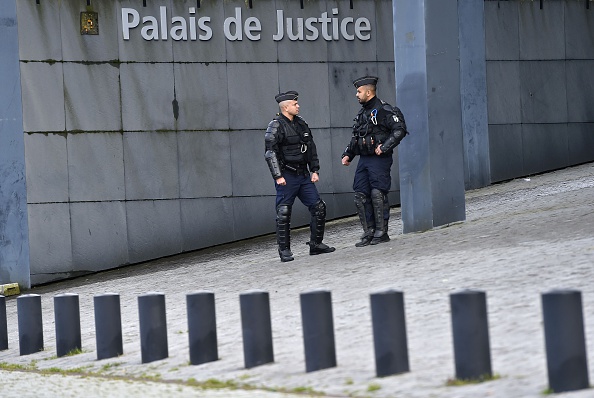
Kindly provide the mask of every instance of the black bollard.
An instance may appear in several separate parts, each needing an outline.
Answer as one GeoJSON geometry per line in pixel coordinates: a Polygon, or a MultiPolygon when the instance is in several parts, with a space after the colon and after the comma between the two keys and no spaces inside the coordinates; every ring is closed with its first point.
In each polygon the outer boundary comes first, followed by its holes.
{"type": "Polygon", "coordinates": [[[5,296],[0,295],[0,350],[4,350],[8,349],[8,337],[7,320],[6,303],[5,296]]]}
{"type": "Polygon", "coordinates": [[[587,365],[587,357],[582,309],[581,291],[572,290],[553,290],[542,294],[542,301],[549,387],[555,393],[589,388],[589,381],[587,365]]]}
{"type": "Polygon", "coordinates": [[[162,293],[148,293],[138,297],[140,329],[142,363],[146,363],[163,359],[168,357],[168,348],[165,301],[165,295],[162,293]]]}
{"type": "Polygon", "coordinates": [[[79,298],[78,294],[72,294],[68,293],[58,295],[54,297],[54,306],[55,324],[56,342],[57,356],[62,357],[75,350],[81,350],[81,332],[80,321],[79,298]]]}
{"type": "Polygon", "coordinates": [[[479,291],[465,290],[460,292],[450,294],[451,315],[452,323],[456,376],[457,380],[480,380],[492,378],[486,297],[486,293],[479,291]]]}
{"type": "Polygon", "coordinates": [[[258,290],[255,290],[240,294],[240,302],[245,368],[250,368],[264,364],[274,362],[269,296],[268,292],[258,290]]]}
{"type": "Polygon", "coordinates": [[[300,298],[305,355],[306,368],[306,372],[310,372],[337,366],[332,309],[331,296],[330,291],[320,290],[301,293],[300,298]]]}
{"type": "Polygon", "coordinates": [[[42,314],[41,301],[41,296],[37,294],[28,294],[17,297],[17,305],[19,340],[20,355],[26,355],[38,352],[44,350],[42,314]]]}
{"type": "Polygon", "coordinates": [[[113,293],[98,295],[94,297],[94,309],[96,337],[97,355],[98,360],[115,357],[123,354],[123,344],[121,318],[120,299],[120,295],[113,293]]]}
{"type": "Polygon", "coordinates": [[[370,295],[375,353],[376,373],[377,377],[382,377],[407,372],[409,371],[409,364],[407,342],[403,293],[395,290],[387,290],[382,292],[378,292],[370,295]]]}
{"type": "Polygon", "coordinates": [[[190,363],[193,365],[197,365],[218,360],[218,350],[214,293],[205,291],[190,293],[186,296],[189,339],[190,363]]]}

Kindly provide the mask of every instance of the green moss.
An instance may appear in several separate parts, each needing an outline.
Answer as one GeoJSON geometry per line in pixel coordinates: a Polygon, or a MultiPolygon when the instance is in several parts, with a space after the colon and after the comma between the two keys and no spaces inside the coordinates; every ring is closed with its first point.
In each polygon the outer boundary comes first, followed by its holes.
{"type": "Polygon", "coordinates": [[[488,381],[496,380],[501,378],[501,376],[497,374],[493,374],[495,375],[484,375],[476,379],[448,379],[446,383],[447,386],[462,386],[472,384],[476,384],[488,381]]]}

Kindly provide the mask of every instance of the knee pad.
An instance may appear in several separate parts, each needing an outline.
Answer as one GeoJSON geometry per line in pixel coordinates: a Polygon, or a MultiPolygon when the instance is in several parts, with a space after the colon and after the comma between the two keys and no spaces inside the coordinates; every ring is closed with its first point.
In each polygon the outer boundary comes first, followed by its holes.
{"type": "Polygon", "coordinates": [[[277,220],[283,222],[289,222],[291,217],[292,206],[291,205],[283,204],[279,204],[277,208],[277,220]]]}
{"type": "Polygon", "coordinates": [[[321,219],[325,219],[326,213],[326,207],[325,203],[321,198],[314,206],[312,210],[314,211],[312,212],[316,217],[321,219]]]}
{"type": "Polygon", "coordinates": [[[383,192],[377,189],[373,188],[371,191],[371,197],[375,199],[377,199],[381,198],[382,202],[384,200],[384,196],[383,192]]]}
{"type": "Polygon", "coordinates": [[[355,192],[355,196],[354,201],[357,207],[363,206],[368,200],[368,199],[367,195],[361,192],[355,192]]]}

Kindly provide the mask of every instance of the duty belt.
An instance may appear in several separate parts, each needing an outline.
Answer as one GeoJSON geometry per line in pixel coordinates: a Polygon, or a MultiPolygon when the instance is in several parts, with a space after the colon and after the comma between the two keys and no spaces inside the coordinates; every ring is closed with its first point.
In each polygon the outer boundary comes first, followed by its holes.
{"type": "Polygon", "coordinates": [[[306,165],[293,165],[285,164],[284,167],[286,170],[290,171],[299,175],[302,174],[307,174],[308,172],[306,165]]]}

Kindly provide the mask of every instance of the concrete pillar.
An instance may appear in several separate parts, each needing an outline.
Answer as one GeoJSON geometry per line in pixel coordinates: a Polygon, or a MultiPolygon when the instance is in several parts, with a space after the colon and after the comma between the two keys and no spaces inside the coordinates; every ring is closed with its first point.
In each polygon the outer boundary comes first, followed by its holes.
{"type": "Polygon", "coordinates": [[[393,0],[394,43],[395,49],[395,73],[397,106],[403,111],[410,134],[398,146],[403,233],[427,230],[439,225],[465,220],[464,155],[461,109],[458,10],[457,1],[393,0]]]}
{"type": "Polygon", "coordinates": [[[0,6],[0,159],[0,237],[0,283],[19,283],[21,288],[30,288],[29,239],[28,229],[24,142],[20,72],[16,6],[16,0],[1,0],[0,6]]]}

